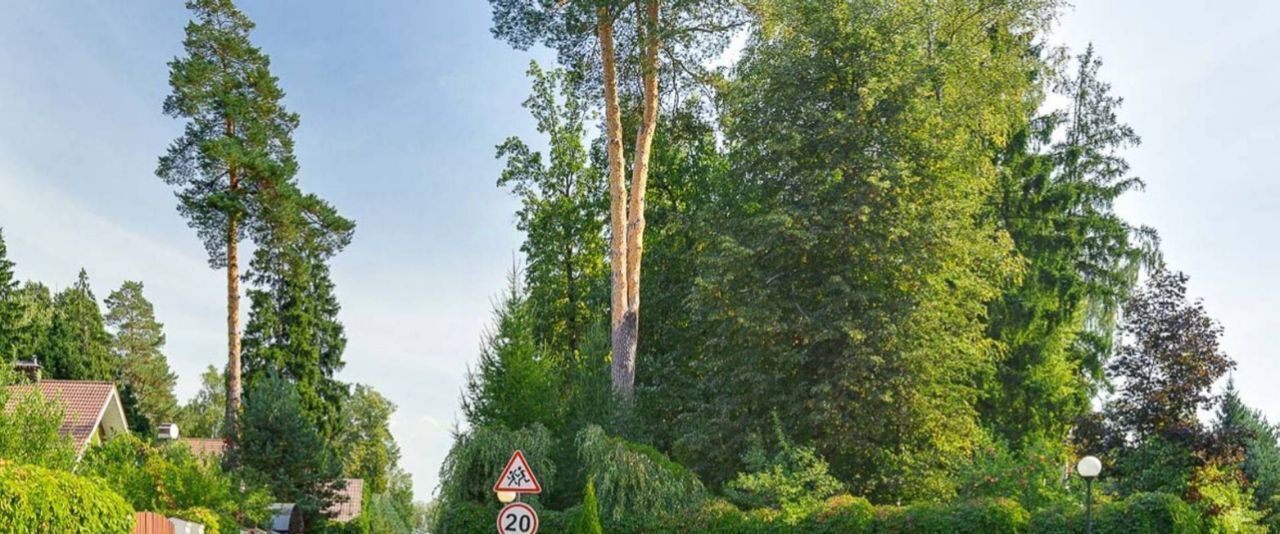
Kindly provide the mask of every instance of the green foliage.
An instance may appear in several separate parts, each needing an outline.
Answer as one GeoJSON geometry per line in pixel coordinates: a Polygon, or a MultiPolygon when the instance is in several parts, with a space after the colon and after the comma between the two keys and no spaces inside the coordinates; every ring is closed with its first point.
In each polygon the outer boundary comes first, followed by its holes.
{"type": "Polygon", "coordinates": [[[870,532],[876,516],[874,507],[864,498],[844,494],[829,498],[823,503],[822,507],[808,517],[806,521],[801,525],[803,531],[818,534],[827,534],[870,532]]]}
{"type": "MultiPolygon", "coordinates": [[[[167,513],[170,517],[174,517],[203,525],[205,534],[220,534],[224,528],[228,528],[228,522],[231,518],[218,517],[220,516],[208,508],[198,507],[195,507],[167,513]]],[[[234,523],[230,523],[231,530],[227,532],[235,532],[240,529],[234,523]]]]}
{"type": "Polygon", "coordinates": [[[4,364],[24,356],[16,352],[17,330],[23,314],[23,307],[18,298],[19,284],[14,274],[14,262],[9,260],[7,245],[5,241],[2,228],[0,228],[0,364],[4,364]]]}
{"type": "Polygon", "coordinates": [[[821,506],[824,500],[840,492],[843,488],[842,484],[829,474],[827,462],[810,447],[797,446],[788,440],[782,429],[781,422],[774,416],[777,452],[771,456],[767,455],[759,436],[753,436],[750,447],[744,458],[746,471],[727,483],[724,488],[728,500],[743,508],[780,508],[786,521],[793,523],[821,506]]]}
{"type": "Polygon", "coordinates": [[[1051,2],[1004,3],[976,10],[966,1],[931,2],[821,1],[778,0],[760,4],[761,22],[745,50],[726,98],[725,135],[738,187],[723,193],[722,203],[739,208],[711,221],[716,233],[700,256],[696,293],[706,339],[695,367],[705,393],[681,422],[686,431],[677,444],[713,484],[735,472],[732,454],[752,431],[761,431],[775,409],[796,441],[812,444],[853,491],[878,500],[946,499],[952,493],[951,474],[966,459],[980,433],[975,407],[979,392],[975,384],[994,370],[996,346],[985,333],[986,303],[999,295],[1000,282],[1014,274],[1017,264],[1009,237],[985,215],[996,186],[995,151],[1025,122],[1029,72],[1036,61],[1025,53],[1027,36],[1050,12],[1051,2]]]}
{"type": "Polygon", "coordinates": [[[102,482],[64,472],[26,465],[18,465],[0,459],[0,526],[0,534],[28,534],[38,532],[81,534],[128,534],[132,532],[134,511],[127,502],[102,482]]]}
{"type": "Polygon", "coordinates": [[[19,317],[16,323],[10,323],[9,336],[12,357],[16,359],[28,359],[39,356],[44,353],[45,346],[48,342],[54,319],[54,303],[52,294],[45,285],[35,282],[27,282],[9,296],[17,303],[19,317]]]}
{"type": "Polygon", "coordinates": [[[328,508],[333,501],[342,481],[340,464],[304,412],[298,392],[293,384],[282,378],[270,375],[257,381],[246,397],[241,429],[239,454],[241,463],[249,478],[258,480],[270,488],[272,496],[279,502],[295,502],[304,512],[307,524],[318,523],[320,513],[328,508]]]}
{"type": "Polygon", "coordinates": [[[519,430],[512,430],[500,425],[475,427],[455,435],[455,441],[441,468],[439,489],[437,493],[437,506],[441,517],[449,515],[452,511],[469,503],[491,504],[496,502],[493,495],[492,487],[515,450],[521,450],[543,489],[542,499],[556,492],[554,484],[557,468],[549,456],[554,441],[550,433],[544,426],[535,424],[519,430]]]}
{"type": "Polygon", "coordinates": [[[594,479],[589,479],[583,493],[583,499],[581,508],[576,514],[572,534],[604,534],[595,488],[594,479]]]}
{"type": "Polygon", "coordinates": [[[543,153],[534,151],[520,139],[511,137],[498,146],[497,156],[506,160],[506,167],[498,181],[499,186],[508,187],[521,199],[517,227],[526,234],[521,249],[527,261],[525,280],[536,343],[549,357],[570,361],[577,357],[588,329],[600,319],[600,311],[607,304],[604,230],[605,196],[604,172],[590,164],[584,140],[587,110],[581,98],[574,94],[574,78],[569,72],[561,70],[545,71],[532,62],[527,73],[533,79],[533,94],[523,103],[537,123],[538,131],[549,138],[549,160],[545,164],[543,153]]]}
{"type": "Polygon", "coordinates": [[[534,338],[532,310],[516,276],[511,273],[507,292],[495,307],[492,327],[485,335],[477,367],[469,371],[461,408],[472,426],[502,425],[511,428],[521,428],[536,424],[549,428],[560,428],[561,414],[559,403],[545,402],[548,398],[559,398],[559,378],[553,363],[542,354],[534,338]]]}
{"type": "Polygon", "coordinates": [[[61,470],[70,470],[76,460],[77,452],[69,437],[60,432],[65,412],[62,404],[53,399],[48,399],[39,394],[37,390],[29,386],[15,390],[12,386],[18,380],[11,369],[4,367],[0,369],[0,459],[20,464],[27,464],[61,470]]]}
{"type": "Polygon", "coordinates": [[[186,446],[179,443],[151,444],[131,434],[123,434],[87,451],[78,468],[78,473],[103,480],[137,510],[157,512],[198,522],[225,532],[238,532],[241,519],[247,524],[255,524],[269,516],[267,507],[273,497],[263,488],[224,473],[216,463],[199,460],[186,446]]]}
{"type": "Polygon", "coordinates": [[[1213,434],[1225,442],[1224,447],[1242,452],[1243,456],[1236,467],[1242,471],[1254,496],[1255,507],[1266,514],[1266,522],[1275,529],[1280,528],[1280,445],[1278,441],[1280,434],[1259,411],[1246,406],[1240,397],[1233,380],[1229,380],[1220,402],[1213,434]]]}
{"type": "Polygon", "coordinates": [[[390,419],[397,406],[368,385],[356,385],[353,394],[346,399],[341,412],[345,420],[340,429],[338,440],[338,452],[344,463],[344,477],[363,479],[368,493],[384,493],[388,487],[388,478],[400,457],[400,450],[389,430],[390,419]]]}
{"type": "Polygon", "coordinates": [[[1201,462],[1190,447],[1185,441],[1163,436],[1156,436],[1134,446],[1121,449],[1112,454],[1116,457],[1114,477],[1117,488],[1122,495],[1141,493],[1165,493],[1180,495],[1186,491],[1193,472],[1201,462]]]}
{"type": "Polygon", "coordinates": [[[90,286],[87,272],[81,269],[77,280],[72,286],[61,292],[54,298],[53,315],[47,341],[41,344],[40,359],[46,377],[57,379],[114,381],[120,367],[110,351],[111,337],[105,328],[102,315],[90,286]]]}
{"type": "Polygon", "coordinates": [[[1028,510],[1038,510],[1049,506],[1073,503],[1084,490],[1077,477],[1067,478],[1066,469],[1072,459],[1069,450],[1061,444],[1044,441],[1034,441],[1026,444],[1021,450],[1014,452],[1000,441],[982,444],[975,451],[971,462],[961,468],[957,476],[957,496],[964,500],[1004,498],[1012,499],[1028,510]]]}
{"type": "Polygon", "coordinates": [[[337,250],[325,248],[332,234],[348,234],[354,224],[329,210],[320,215],[323,219],[307,222],[312,226],[301,232],[275,231],[254,253],[249,279],[255,286],[246,292],[251,301],[249,321],[245,328],[243,343],[243,370],[246,389],[252,389],[257,381],[275,372],[295,385],[305,414],[329,444],[333,442],[343,422],[341,410],[345,398],[349,393],[347,386],[334,377],[345,365],[342,358],[347,342],[344,327],[337,317],[341,307],[336,298],[326,259],[337,250]]]}
{"type": "Polygon", "coordinates": [[[166,358],[162,351],[165,341],[162,324],[156,320],[153,306],[144,296],[142,282],[127,281],[117,290],[112,292],[105,301],[107,312],[104,318],[105,324],[114,330],[111,346],[112,353],[119,360],[120,368],[119,386],[136,399],[136,410],[128,414],[132,420],[142,416],[145,424],[130,425],[132,431],[145,434],[160,424],[174,421],[178,409],[173,390],[177,376],[171,372],[166,358]]]}
{"type": "Polygon", "coordinates": [[[1201,521],[1195,510],[1176,496],[1158,493],[1137,493],[1111,506],[1106,506],[1101,509],[1095,524],[1095,532],[1102,534],[1116,533],[1151,534],[1163,533],[1174,534],[1200,532],[1201,521]]]}
{"type": "Polygon", "coordinates": [[[181,435],[189,437],[203,437],[208,438],[221,437],[225,414],[226,392],[224,374],[211,364],[201,375],[201,388],[196,395],[178,410],[176,422],[178,423],[181,435]]]}
{"type": "Polygon", "coordinates": [[[705,497],[705,490],[696,476],[655,449],[608,435],[598,426],[591,425],[579,432],[576,439],[580,461],[589,479],[595,482],[602,511],[606,518],[615,519],[626,516],[636,516],[658,512],[671,513],[699,505],[705,497]]]}
{"type": "Polygon", "coordinates": [[[1192,499],[1204,518],[1206,530],[1215,534],[1224,533],[1264,533],[1268,530],[1258,522],[1265,516],[1263,512],[1255,510],[1252,492],[1247,488],[1240,472],[1233,468],[1224,469],[1218,465],[1210,464],[1196,470],[1190,482],[1192,499]]]}
{"type": "MultiPolygon", "coordinates": [[[[1053,91],[1073,103],[1066,109],[1035,117],[1005,147],[999,158],[1000,170],[993,213],[1026,264],[1022,273],[989,308],[988,333],[1005,346],[997,372],[980,405],[985,423],[1016,450],[1026,442],[1064,439],[1074,419],[1090,409],[1089,401],[1103,383],[1102,366],[1109,353],[1120,302],[1132,290],[1140,262],[1150,259],[1156,236],[1151,229],[1133,227],[1114,213],[1114,201],[1143,184],[1127,174],[1129,166],[1118,152],[1139,142],[1132,128],[1117,122],[1116,111],[1121,102],[1098,77],[1099,62],[1091,46],[1078,60],[1079,67],[1074,74],[1056,73],[1052,63],[1043,67],[1045,84],[1055,80],[1053,91]]],[[[1031,96],[1038,105],[1042,99],[1037,92],[1031,96]]]]}

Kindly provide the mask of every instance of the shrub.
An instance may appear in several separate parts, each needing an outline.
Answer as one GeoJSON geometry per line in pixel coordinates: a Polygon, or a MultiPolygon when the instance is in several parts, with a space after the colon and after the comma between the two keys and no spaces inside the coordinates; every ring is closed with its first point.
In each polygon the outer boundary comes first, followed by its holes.
{"type": "Polygon", "coordinates": [[[603,534],[603,528],[601,523],[597,500],[594,484],[594,480],[589,479],[585,488],[583,502],[581,506],[581,510],[576,519],[573,531],[574,534],[603,534]]]}
{"type": "Polygon", "coordinates": [[[824,502],[821,508],[807,518],[803,525],[803,531],[818,534],[837,534],[870,532],[875,520],[875,509],[865,498],[846,495],[840,495],[828,499],[824,502]]]}
{"type": "MultiPolygon", "coordinates": [[[[201,524],[205,527],[204,534],[220,534],[221,531],[220,526],[221,520],[218,514],[207,508],[199,507],[194,507],[169,513],[166,515],[187,521],[201,524]]],[[[240,529],[228,531],[234,533],[240,529]]]]}
{"type": "Polygon", "coordinates": [[[930,534],[983,534],[1020,533],[1026,530],[1031,516],[1016,503],[1007,499],[988,499],[948,505],[924,503],[903,507],[882,508],[877,514],[875,532],[887,534],[909,533],[930,534]]]}
{"type": "MultiPolygon", "coordinates": [[[[1098,534],[1189,534],[1203,531],[1201,519],[1194,508],[1174,495],[1158,493],[1140,493],[1120,501],[1095,506],[1093,531],[1098,534]]],[[[1033,515],[1027,530],[1030,534],[1083,534],[1086,530],[1086,521],[1084,509],[1080,507],[1055,507],[1038,511],[1033,515]]]]}
{"type": "Polygon", "coordinates": [[[1018,451],[1012,451],[1003,442],[992,442],[980,445],[973,454],[971,461],[962,465],[957,478],[957,498],[966,501],[995,498],[1009,498],[1018,502],[1026,510],[1036,510],[1056,505],[1066,505],[1074,502],[1084,491],[1076,477],[1071,478],[1065,486],[1062,482],[1064,464],[1069,461],[1068,452],[1063,445],[1045,440],[1035,440],[1026,444],[1018,451]]]}
{"type": "Polygon", "coordinates": [[[134,510],[125,500],[98,481],[36,466],[21,466],[0,460],[0,527],[0,534],[26,534],[35,532],[101,534],[119,533],[128,534],[132,531],[134,510]]]}
{"type": "Polygon", "coordinates": [[[514,450],[521,450],[543,489],[544,494],[554,491],[552,483],[555,477],[556,467],[549,456],[553,443],[551,433],[539,423],[514,431],[502,425],[480,426],[456,435],[454,444],[445,460],[440,472],[440,506],[450,508],[465,502],[476,503],[487,503],[493,501],[492,486],[506,465],[514,450]]]}
{"type": "Polygon", "coordinates": [[[748,471],[739,474],[725,486],[726,497],[732,502],[744,508],[780,508],[786,522],[793,524],[821,507],[825,499],[842,491],[842,484],[830,474],[827,462],[812,448],[796,446],[787,439],[775,413],[774,426],[779,450],[774,456],[768,456],[759,437],[754,435],[750,439],[751,444],[744,460],[748,471]]]}
{"type": "Polygon", "coordinates": [[[1094,531],[1099,534],[1193,534],[1201,531],[1201,520],[1196,511],[1188,504],[1175,495],[1159,493],[1139,493],[1113,504],[1103,507],[1095,523],[1094,531]]]}
{"type": "Polygon", "coordinates": [[[598,426],[592,425],[581,431],[577,437],[579,456],[590,480],[594,481],[605,518],[613,519],[657,513],[677,514],[701,504],[705,498],[705,490],[696,476],[652,447],[633,443],[620,438],[609,436],[598,426]]]}
{"type": "Polygon", "coordinates": [[[152,511],[201,523],[212,529],[231,533],[239,530],[239,518],[256,525],[269,517],[268,505],[272,497],[263,489],[227,475],[216,464],[196,458],[187,447],[179,443],[152,445],[131,434],[122,434],[101,445],[90,449],[80,463],[79,473],[102,479],[137,510],[152,511]],[[202,514],[200,519],[185,517],[183,513],[202,514]]]}
{"type": "Polygon", "coordinates": [[[64,419],[64,407],[58,401],[46,398],[30,386],[15,392],[10,390],[8,386],[21,380],[5,364],[0,366],[0,457],[19,464],[33,465],[62,470],[70,470],[76,460],[76,452],[69,437],[61,434],[60,428],[64,419]],[[8,406],[9,400],[13,401],[12,406],[8,406]],[[16,398],[9,398],[16,394],[16,398]]]}

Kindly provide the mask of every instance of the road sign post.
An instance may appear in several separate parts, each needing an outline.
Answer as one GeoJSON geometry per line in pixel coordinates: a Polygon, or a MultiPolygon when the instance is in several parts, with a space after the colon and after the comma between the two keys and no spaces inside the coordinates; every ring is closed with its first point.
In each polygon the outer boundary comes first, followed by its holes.
{"type": "Polygon", "coordinates": [[[501,510],[498,516],[497,525],[499,534],[536,534],[538,527],[538,518],[533,508],[527,504],[519,502],[509,502],[521,494],[536,494],[541,492],[541,487],[521,450],[515,450],[493,487],[495,493],[501,502],[508,502],[501,510]]]}

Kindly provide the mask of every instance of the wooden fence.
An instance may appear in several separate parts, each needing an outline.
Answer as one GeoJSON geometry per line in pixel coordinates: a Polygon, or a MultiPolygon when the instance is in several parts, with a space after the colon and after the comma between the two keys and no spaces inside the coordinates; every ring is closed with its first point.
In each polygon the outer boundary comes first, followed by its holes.
{"type": "Polygon", "coordinates": [[[165,516],[152,512],[138,512],[134,514],[135,524],[133,534],[175,534],[175,530],[171,522],[165,516]]]}

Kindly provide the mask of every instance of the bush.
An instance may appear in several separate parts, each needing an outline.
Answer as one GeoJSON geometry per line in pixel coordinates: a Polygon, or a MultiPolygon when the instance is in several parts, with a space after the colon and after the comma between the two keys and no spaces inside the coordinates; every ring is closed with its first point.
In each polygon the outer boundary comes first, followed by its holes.
{"type": "Polygon", "coordinates": [[[196,458],[187,447],[179,443],[160,445],[150,444],[131,434],[122,434],[99,446],[90,448],[80,463],[79,473],[101,479],[124,498],[134,509],[159,513],[201,523],[214,532],[238,532],[240,518],[257,525],[269,517],[268,505],[272,497],[263,489],[227,475],[216,464],[196,458]],[[182,514],[199,514],[199,518],[186,516],[182,514]]]}
{"type": "Polygon", "coordinates": [[[887,534],[909,533],[932,534],[983,534],[1020,533],[1026,530],[1031,516],[1015,502],[1007,499],[987,499],[949,505],[924,503],[903,507],[882,508],[877,514],[875,532],[887,534]]]}
{"type": "Polygon", "coordinates": [[[39,532],[64,533],[105,534],[115,533],[129,534],[133,527],[133,508],[120,496],[98,481],[36,466],[21,466],[0,460],[0,527],[0,534],[25,534],[39,532]]]}
{"type": "Polygon", "coordinates": [[[600,427],[592,425],[581,431],[577,437],[579,456],[590,480],[594,480],[603,514],[606,518],[615,520],[658,513],[678,515],[683,511],[696,507],[705,500],[705,490],[696,476],[655,449],[607,435],[600,427]]]}
{"type": "Polygon", "coordinates": [[[846,495],[840,495],[826,500],[818,511],[809,516],[803,524],[803,531],[818,534],[836,534],[870,532],[875,520],[875,509],[865,498],[846,495]]]}
{"type": "Polygon", "coordinates": [[[21,381],[6,364],[0,366],[0,457],[19,464],[32,465],[61,470],[70,470],[76,461],[76,451],[69,437],[59,432],[64,419],[64,407],[58,400],[44,398],[35,387],[29,385],[12,392],[8,386],[21,381]]]}
{"type": "MultiPolygon", "coordinates": [[[[1096,534],[1186,534],[1202,532],[1203,528],[1201,519],[1194,508],[1174,495],[1158,493],[1139,493],[1121,501],[1095,506],[1093,530],[1096,534]]],[[[1057,507],[1038,511],[1030,521],[1028,530],[1029,534],[1083,534],[1086,530],[1086,521],[1084,509],[1077,507],[1069,508],[1057,507]]]]}
{"type": "Polygon", "coordinates": [[[540,484],[545,494],[555,491],[551,481],[555,479],[556,467],[549,457],[553,442],[550,432],[539,423],[523,429],[513,430],[501,425],[491,425],[476,427],[467,432],[456,435],[454,444],[445,460],[440,472],[440,505],[446,509],[466,503],[488,503],[493,501],[492,487],[506,465],[514,450],[521,450],[540,484]]]}
{"type": "Polygon", "coordinates": [[[603,530],[600,517],[595,489],[593,480],[588,480],[584,493],[583,504],[574,524],[573,534],[603,534],[603,530]]]}
{"type": "Polygon", "coordinates": [[[786,522],[793,524],[822,506],[823,500],[842,491],[842,484],[830,474],[827,462],[812,448],[796,446],[787,439],[775,413],[774,426],[779,450],[774,456],[768,456],[759,437],[754,435],[750,439],[751,444],[743,461],[748,469],[726,484],[725,491],[727,499],[743,508],[780,508],[786,522]]]}

